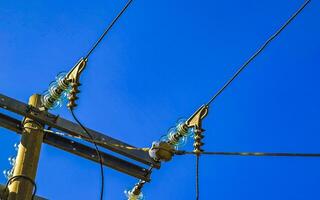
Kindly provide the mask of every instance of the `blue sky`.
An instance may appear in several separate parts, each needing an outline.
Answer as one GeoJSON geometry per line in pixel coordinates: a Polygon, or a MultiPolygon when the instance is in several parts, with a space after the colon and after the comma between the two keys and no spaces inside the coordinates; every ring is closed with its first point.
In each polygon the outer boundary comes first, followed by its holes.
{"type": "MultiPolygon", "coordinates": [[[[85,125],[136,146],[147,147],[161,136],[181,117],[188,117],[216,91],[231,75],[304,1],[277,0],[261,1],[246,0],[212,1],[180,1],[174,0],[152,1],[141,0],[134,2],[102,43],[91,56],[86,70],[81,78],[82,84],[79,103],[76,113],[85,125]]],[[[204,121],[205,135],[205,150],[217,151],[320,152],[320,123],[319,90],[320,4],[314,0],[307,8],[279,37],[212,105],[209,115],[204,121]]],[[[106,26],[125,3],[125,1],[42,1],[26,1],[0,1],[0,51],[1,59],[0,92],[25,102],[31,94],[43,92],[58,73],[67,70],[85,54],[106,26]]],[[[233,157],[211,157],[201,157],[200,181],[201,199],[235,200],[240,199],[253,200],[286,199],[295,200],[320,198],[318,188],[320,160],[315,158],[233,157]]],[[[98,199],[100,186],[99,168],[97,164],[43,144],[37,177],[38,194],[50,199],[98,199]]],[[[144,193],[147,199],[157,200],[164,199],[195,199],[195,159],[191,156],[173,158],[171,162],[163,164],[161,170],[154,170],[151,183],[145,186],[144,193]]],[[[123,191],[135,185],[136,179],[105,167],[105,199],[116,200],[124,199],[123,191]]],[[[1,150],[0,155],[0,170],[10,167],[7,158],[14,154],[13,144],[19,140],[18,136],[4,129],[0,129],[1,150]]],[[[71,120],[67,109],[63,108],[53,111],[71,120]]],[[[190,140],[185,149],[192,149],[190,140]]],[[[5,183],[5,178],[1,175],[0,182],[5,183]]]]}

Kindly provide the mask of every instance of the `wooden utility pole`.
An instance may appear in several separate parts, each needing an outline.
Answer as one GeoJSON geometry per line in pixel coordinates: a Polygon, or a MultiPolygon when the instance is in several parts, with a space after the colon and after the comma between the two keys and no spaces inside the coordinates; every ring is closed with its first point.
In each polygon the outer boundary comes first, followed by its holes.
{"type": "MultiPolygon", "coordinates": [[[[16,161],[14,168],[13,177],[21,175],[28,177],[33,180],[35,180],[42,142],[43,142],[43,125],[29,118],[25,118],[23,122],[23,131],[20,142],[17,156],[16,161]]],[[[8,188],[9,192],[8,200],[31,200],[34,187],[31,181],[25,178],[14,178],[11,182],[8,188]]],[[[34,107],[39,108],[41,104],[41,95],[35,94],[30,97],[29,101],[29,105],[34,107]]]]}

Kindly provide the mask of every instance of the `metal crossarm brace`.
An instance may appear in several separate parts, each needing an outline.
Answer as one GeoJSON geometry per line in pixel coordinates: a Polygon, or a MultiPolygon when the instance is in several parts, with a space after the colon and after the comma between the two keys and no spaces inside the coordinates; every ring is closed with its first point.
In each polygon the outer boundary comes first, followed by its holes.
{"type": "MultiPolygon", "coordinates": [[[[44,138],[44,143],[45,143],[68,152],[79,156],[95,162],[99,163],[98,157],[97,157],[95,149],[69,139],[62,136],[47,132],[44,138]]],[[[150,174],[147,169],[146,169],[134,164],[103,152],[101,152],[102,159],[104,165],[111,168],[129,175],[148,182],[150,181],[150,174]]],[[[0,126],[20,134],[22,133],[22,129],[21,122],[18,120],[0,113],[0,126]]]]}
{"type": "MultiPolygon", "coordinates": [[[[26,104],[1,94],[0,95],[0,107],[15,113],[32,119],[56,129],[74,136],[82,137],[83,139],[90,140],[87,135],[79,125],[75,123],[60,117],[52,114],[46,111],[42,111],[36,108],[30,106],[26,104]]],[[[91,129],[87,128],[87,129],[93,137],[94,140],[101,141],[96,144],[105,148],[140,162],[149,165],[151,165],[156,168],[160,168],[160,163],[153,160],[148,154],[148,152],[135,148],[135,147],[100,133],[91,129]]]]}

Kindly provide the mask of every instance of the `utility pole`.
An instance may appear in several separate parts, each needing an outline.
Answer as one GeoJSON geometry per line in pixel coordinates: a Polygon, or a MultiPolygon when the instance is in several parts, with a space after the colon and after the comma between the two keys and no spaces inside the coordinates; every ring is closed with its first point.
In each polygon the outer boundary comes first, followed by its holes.
{"type": "MultiPolygon", "coordinates": [[[[43,141],[43,125],[29,118],[25,118],[23,121],[23,129],[22,134],[15,165],[14,168],[13,177],[18,177],[22,175],[28,177],[33,180],[35,179],[41,149],[41,145],[43,141]]],[[[25,178],[14,178],[11,182],[8,188],[9,192],[8,200],[31,200],[34,186],[31,181],[25,178]]],[[[30,97],[29,101],[29,105],[33,107],[39,108],[41,105],[41,95],[35,94],[30,97]]]]}
{"type": "MultiPolygon", "coordinates": [[[[84,141],[90,142],[90,140],[80,125],[42,109],[41,95],[34,95],[30,97],[29,105],[12,98],[6,96],[0,93],[0,127],[2,127],[22,135],[12,177],[8,181],[8,187],[0,185],[0,199],[11,200],[31,200],[35,187],[34,183],[42,142],[52,146],[94,162],[99,163],[99,161],[96,150],[85,144],[74,139],[78,138],[84,141]],[[24,117],[23,121],[1,113],[2,108],[8,111],[24,117]],[[55,131],[44,129],[44,125],[53,128],[55,131]]],[[[108,153],[104,151],[100,152],[103,161],[103,165],[141,180],[149,183],[151,172],[150,167],[159,169],[161,164],[149,156],[148,148],[138,148],[89,128],[86,128],[90,133],[99,146],[116,154],[120,154],[123,158],[108,153]],[[144,165],[138,165],[137,162],[144,165]],[[132,160],[136,161],[133,164],[132,160]],[[144,166],[149,166],[149,169],[144,166]]],[[[35,196],[35,200],[42,200],[42,198],[35,196]]]]}

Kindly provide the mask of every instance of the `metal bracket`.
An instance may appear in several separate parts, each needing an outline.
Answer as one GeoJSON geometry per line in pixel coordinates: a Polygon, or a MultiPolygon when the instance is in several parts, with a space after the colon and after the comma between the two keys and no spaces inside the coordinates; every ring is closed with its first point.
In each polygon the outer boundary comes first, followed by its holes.
{"type": "Polygon", "coordinates": [[[151,158],[152,158],[156,161],[170,161],[172,158],[174,154],[175,150],[173,146],[174,143],[179,141],[182,137],[185,137],[186,133],[187,133],[189,128],[193,128],[195,133],[194,140],[194,152],[198,153],[202,151],[201,147],[203,144],[201,141],[203,138],[202,132],[204,131],[202,128],[202,120],[207,116],[208,112],[208,105],[202,105],[186,122],[177,128],[177,132],[170,136],[169,140],[167,141],[153,142],[152,146],[149,150],[149,154],[151,158]]]}
{"type": "Polygon", "coordinates": [[[88,59],[81,58],[78,62],[69,72],[66,76],[66,78],[69,82],[74,83],[79,83],[79,79],[80,75],[86,66],[87,60],[88,59]]]}
{"type": "Polygon", "coordinates": [[[194,139],[194,145],[193,143],[194,149],[194,151],[198,156],[203,150],[200,148],[205,144],[201,142],[204,137],[202,133],[204,132],[204,129],[202,129],[202,121],[207,115],[209,106],[207,105],[202,105],[186,122],[186,126],[188,126],[188,128],[194,128],[194,134],[195,132],[194,139]]]}
{"type": "MultiPolygon", "coordinates": [[[[53,128],[55,128],[63,132],[70,134],[74,136],[79,136],[84,139],[89,141],[90,139],[79,125],[75,123],[65,119],[49,113],[46,111],[41,111],[36,108],[28,108],[28,105],[4,95],[0,94],[0,107],[23,116],[28,117],[39,122],[47,125],[53,128]]],[[[102,141],[96,144],[100,146],[120,154],[137,161],[148,165],[152,165],[156,168],[160,168],[160,163],[155,161],[149,156],[147,151],[141,150],[123,142],[100,133],[91,129],[87,128],[87,129],[96,141],[102,141]]]]}
{"type": "Polygon", "coordinates": [[[79,92],[78,88],[81,84],[80,83],[80,75],[81,73],[84,69],[85,68],[87,59],[81,58],[78,62],[71,70],[66,76],[66,80],[69,84],[71,86],[71,90],[68,97],[69,101],[68,105],[67,105],[69,109],[72,109],[77,106],[76,101],[78,99],[77,95],[80,91],[79,92]]]}
{"type": "MultiPolygon", "coordinates": [[[[99,163],[99,160],[97,155],[95,149],[83,144],[77,142],[68,138],[48,132],[45,132],[44,143],[48,144],[55,147],[65,151],[92,161],[99,163]]],[[[148,182],[150,181],[150,172],[145,168],[141,167],[137,165],[104,152],[101,152],[102,159],[103,161],[103,165],[137,178],[141,179],[148,182]]],[[[13,118],[6,115],[0,113],[0,126],[20,134],[22,133],[23,129],[19,120],[13,118]]]]}
{"type": "Polygon", "coordinates": [[[185,124],[190,128],[201,129],[202,127],[202,120],[207,116],[208,112],[208,105],[202,105],[186,122],[185,124]]]}

